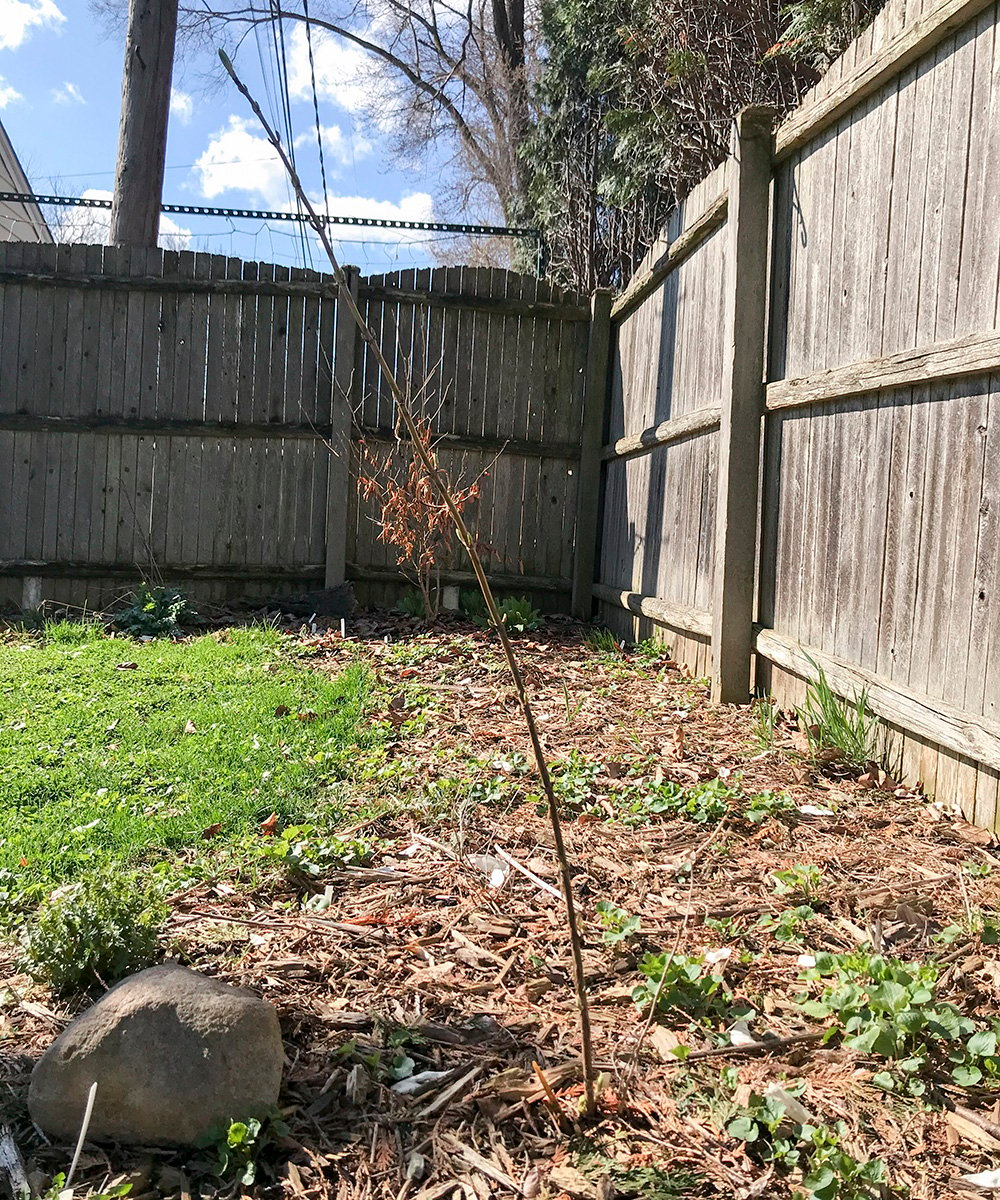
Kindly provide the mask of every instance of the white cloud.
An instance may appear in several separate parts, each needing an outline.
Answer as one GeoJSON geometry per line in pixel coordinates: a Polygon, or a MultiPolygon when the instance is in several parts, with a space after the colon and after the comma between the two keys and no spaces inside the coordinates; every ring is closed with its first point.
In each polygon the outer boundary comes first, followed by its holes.
{"type": "MultiPolygon", "coordinates": [[[[332,166],[347,166],[370,154],[373,148],[372,143],[363,137],[344,132],[339,125],[321,126],[322,145],[328,172],[332,166]]],[[[316,143],[315,129],[311,132],[301,134],[295,140],[296,150],[315,153],[316,143]]]]}
{"type": "Polygon", "coordinates": [[[195,162],[195,169],[198,173],[201,195],[207,199],[212,199],[227,191],[240,191],[258,195],[273,207],[287,199],[287,192],[285,171],[277,154],[264,137],[250,132],[253,127],[249,121],[236,116],[230,116],[228,125],[212,137],[207,148],[195,162]]]}
{"type": "Polygon", "coordinates": [[[4,78],[0,75],[0,110],[4,109],[10,104],[23,98],[21,94],[12,86],[5,83],[4,78]]]}
{"type": "MultiPolygon", "coordinates": [[[[332,101],[350,113],[359,113],[371,108],[370,58],[364,51],[325,31],[313,31],[312,40],[317,94],[321,100],[332,101]]],[[[309,66],[308,45],[305,29],[298,24],[292,34],[290,51],[288,56],[290,93],[294,99],[312,99],[312,79],[309,66]]]]}
{"type": "Polygon", "coordinates": [[[52,0],[0,0],[0,49],[17,49],[28,38],[33,27],[38,26],[52,28],[57,28],[65,22],[66,17],[52,0]]]}
{"type": "Polygon", "coordinates": [[[53,101],[58,104],[85,104],[86,101],[77,85],[67,80],[60,89],[53,89],[51,93],[53,101]]]}
{"type": "Polygon", "coordinates": [[[188,124],[193,116],[193,99],[191,95],[173,87],[170,98],[170,113],[184,124],[188,124]]]}
{"type": "MultiPolygon", "coordinates": [[[[60,223],[57,235],[57,241],[95,245],[105,243],[110,229],[111,210],[104,208],[81,208],[65,208],[65,215],[60,223]]],[[[188,248],[191,238],[191,230],[181,226],[165,214],[161,214],[159,228],[159,245],[169,250],[182,250],[188,248]]],[[[82,199],[112,199],[112,191],[100,189],[88,189],[82,193],[82,199]]]]}
{"type": "MultiPolygon", "coordinates": [[[[433,199],[427,192],[414,192],[401,197],[398,202],[379,200],[369,197],[328,195],[327,209],[331,216],[353,216],[377,218],[388,220],[427,221],[434,220],[433,199]]],[[[397,243],[425,240],[429,236],[426,231],[370,227],[331,225],[331,239],[379,241],[397,243]]],[[[318,212],[323,212],[322,198],[311,197],[318,212]]]]}

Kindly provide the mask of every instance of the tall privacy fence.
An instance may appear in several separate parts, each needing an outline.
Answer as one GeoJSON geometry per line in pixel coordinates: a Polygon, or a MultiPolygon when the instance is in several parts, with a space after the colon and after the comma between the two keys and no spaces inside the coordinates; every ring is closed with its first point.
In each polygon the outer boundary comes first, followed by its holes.
{"type": "MultiPolygon", "coordinates": [[[[769,113],[749,110],[737,120],[732,158],[693,190],[620,298],[598,293],[590,302],[521,275],[462,267],[351,280],[384,352],[428,399],[444,464],[458,481],[482,483],[475,520],[496,585],[587,617],[596,598],[600,619],[624,632],[668,629],[677,656],[711,678],[716,700],[744,702],[755,684],[795,703],[818,664],[843,695],[867,686],[870,704],[893,730],[906,772],[983,824],[996,824],[1000,770],[1000,321],[1000,46],[997,4],[979,0],[893,0],[773,136],[769,113]]],[[[0,244],[0,471],[10,478],[0,519],[0,599],[102,603],[141,572],[184,581],[204,598],[304,589],[351,578],[364,601],[398,596],[399,571],[356,487],[360,437],[392,450],[395,413],[363,344],[337,305],[329,276],[199,254],[0,244]]],[[[470,579],[457,554],[444,581],[470,579]]]]}
{"type": "MultiPolygon", "coordinates": [[[[44,599],[100,606],[144,576],[182,582],[203,600],[300,591],[352,578],[363,600],[398,598],[400,578],[393,551],[377,540],[376,513],[356,492],[359,440],[389,452],[394,444],[395,413],[347,310],[338,308],[331,276],[206,254],[0,243],[0,471],[9,481],[0,528],[0,599],[30,604],[44,599]]],[[[420,404],[423,384],[443,464],[456,479],[481,482],[476,518],[496,586],[530,594],[551,607],[568,607],[571,598],[590,306],[535,279],[502,271],[463,268],[407,271],[351,282],[390,363],[407,369],[420,404]]],[[[471,578],[457,554],[442,579],[460,585],[471,578]]]]}
{"type": "Polygon", "coordinates": [[[604,499],[597,591],[602,619],[623,629],[653,622],[674,631],[676,654],[712,677],[716,699],[744,701],[754,679],[784,703],[799,700],[817,663],[843,695],[867,686],[871,705],[891,727],[907,773],[984,825],[995,825],[1000,771],[1000,422],[998,300],[1000,253],[1000,59],[997,4],[978,0],[893,0],[772,138],[766,113],[746,112],[737,123],[731,159],[697,187],[611,311],[610,413],[603,449],[604,499]]]}

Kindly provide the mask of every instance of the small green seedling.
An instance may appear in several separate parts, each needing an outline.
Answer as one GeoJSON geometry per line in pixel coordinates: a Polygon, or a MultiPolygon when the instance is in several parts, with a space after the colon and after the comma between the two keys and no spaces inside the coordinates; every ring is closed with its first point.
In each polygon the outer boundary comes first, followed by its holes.
{"type": "Polygon", "coordinates": [[[627,911],[614,905],[608,901],[599,901],[596,905],[597,918],[604,927],[605,931],[602,935],[602,940],[609,945],[617,945],[637,935],[640,929],[640,918],[634,915],[630,915],[627,911]]]}
{"type": "Polygon", "coordinates": [[[761,929],[771,931],[777,941],[787,943],[801,943],[803,936],[802,925],[816,915],[814,909],[808,905],[802,905],[786,910],[776,915],[765,914],[758,918],[757,925],[761,929]]]}
{"type": "Polygon", "coordinates": [[[263,1119],[249,1118],[245,1121],[231,1121],[227,1126],[214,1128],[197,1140],[196,1145],[201,1148],[214,1150],[216,1157],[214,1170],[219,1177],[229,1179],[236,1177],[243,1186],[251,1186],[258,1177],[261,1155],[276,1138],[287,1136],[289,1129],[275,1109],[263,1119]]]}
{"type": "Polygon", "coordinates": [[[726,996],[719,994],[722,984],[721,977],[714,975],[702,955],[689,956],[665,953],[655,954],[649,953],[639,962],[639,970],[648,980],[633,989],[632,1000],[643,1009],[655,1001],[659,1010],[666,1012],[675,1010],[696,1021],[702,1021],[719,1017],[727,1006],[726,996]]]}
{"type": "Polygon", "coordinates": [[[751,710],[751,728],[758,745],[765,750],[769,750],[773,748],[775,740],[777,709],[774,700],[769,697],[759,697],[753,703],[751,710]]]}
{"type": "Polygon", "coordinates": [[[822,871],[817,864],[797,864],[791,868],[772,872],[774,883],[774,893],[781,896],[790,895],[800,896],[807,900],[813,898],[822,879],[822,871]]]}

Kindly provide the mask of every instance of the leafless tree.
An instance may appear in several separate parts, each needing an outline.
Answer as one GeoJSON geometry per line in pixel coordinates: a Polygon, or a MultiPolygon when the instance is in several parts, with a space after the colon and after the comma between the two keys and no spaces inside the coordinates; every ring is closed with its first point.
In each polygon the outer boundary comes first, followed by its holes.
{"type": "Polygon", "coordinates": [[[270,6],[212,0],[196,4],[190,1],[181,8],[181,37],[198,45],[233,45],[259,25],[280,20],[289,32],[308,21],[313,37],[331,35],[368,54],[370,62],[368,114],[379,128],[392,134],[394,152],[405,162],[430,144],[450,167],[445,187],[455,208],[488,219],[514,220],[528,181],[518,151],[531,126],[531,80],[537,68],[534,38],[523,0],[318,0],[305,12],[275,0],[270,6]]]}

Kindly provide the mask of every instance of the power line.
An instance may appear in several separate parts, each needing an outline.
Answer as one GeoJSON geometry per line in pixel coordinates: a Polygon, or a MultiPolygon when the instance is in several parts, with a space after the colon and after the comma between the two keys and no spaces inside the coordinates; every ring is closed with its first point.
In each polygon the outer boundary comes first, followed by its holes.
{"type": "MultiPolygon", "coordinates": [[[[411,221],[402,219],[318,214],[317,218],[322,224],[357,226],[463,234],[474,236],[494,236],[540,240],[540,231],[530,227],[484,225],[431,221],[411,221]]],[[[311,223],[311,217],[302,213],[165,203],[160,206],[163,213],[174,214],[311,223]]],[[[0,202],[31,203],[42,205],[108,209],[112,208],[112,201],[98,198],[71,197],[17,192],[0,192],[0,202]]]]}

